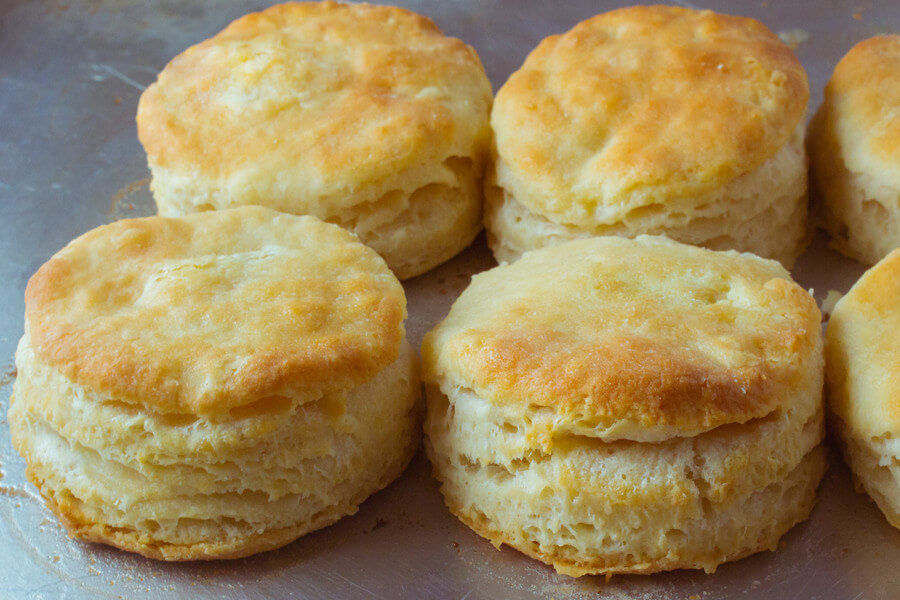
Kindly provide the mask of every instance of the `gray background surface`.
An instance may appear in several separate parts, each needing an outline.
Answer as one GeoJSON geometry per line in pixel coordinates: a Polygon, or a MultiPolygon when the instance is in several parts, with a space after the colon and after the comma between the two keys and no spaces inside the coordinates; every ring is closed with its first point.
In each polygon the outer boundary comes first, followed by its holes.
{"type": "MultiPolygon", "coordinates": [[[[133,124],[138,97],[167,61],[190,45],[212,35],[236,17],[269,4],[265,2],[156,0],[0,2],[0,282],[0,446],[0,598],[170,598],[187,596],[309,598],[759,598],[900,599],[900,532],[890,527],[871,502],[854,492],[848,473],[834,453],[812,518],[786,535],[779,550],[723,566],[713,575],[683,571],[656,576],[570,579],[507,548],[497,551],[447,513],[421,453],[398,481],[363,504],[358,514],[277,551],[233,562],[164,564],[96,545],[72,542],[24,481],[23,462],[11,448],[5,416],[14,371],[13,354],[22,331],[23,293],[28,277],[66,242],[94,227],[118,218],[151,214],[154,210],[146,179],[149,175],[133,124]]],[[[470,1],[424,1],[398,3],[433,18],[444,31],[475,46],[496,89],[544,36],[565,31],[580,20],[624,3],[608,2],[470,1]]],[[[900,31],[900,1],[698,2],[703,8],[756,17],[793,44],[810,77],[813,110],[819,104],[824,84],[837,59],[857,41],[880,33],[900,31]]],[[[472,248],[443,267],[406,283],[410,304],[408,328],[414,344],[443,315],[474,273],[494,265],[481,237],[472,248]]],[[[792,273],[821,300],[828,288],[846,291],[863,269],[829,250],[820,235],[792,273]]]]}

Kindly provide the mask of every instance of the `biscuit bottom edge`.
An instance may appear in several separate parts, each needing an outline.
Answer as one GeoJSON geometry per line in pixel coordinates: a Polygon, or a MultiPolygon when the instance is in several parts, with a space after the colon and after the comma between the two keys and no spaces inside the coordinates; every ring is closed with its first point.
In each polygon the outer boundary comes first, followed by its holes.
{"type": "MultiPolygon", "coordinates": [[[[640,554],[633,549],[626,548],[613,552],[579,556],[571,545],[553,545],[532,536],[536,529],[533,525],[523,527],[513,534],[498,526],[496,521],[471,504],[459,501],[443,481],[441,488],[448,509],[466,525],[497,548],[504,544],[530,557],[553,567],[558,573],[574,577],[587,575],[648,574],[679,569],[701,569],[712,574],[720,564],[741,559],[766,550],[775,551],[781,537],[796,525],[808,518],[816,502],[816,489],[827,467],[824,449],[817,445],[785,479],[738,500],[720,515],[710,515],[705,526],[692,533],[678,531],[681,541],[692,538],[698,542],[696,552],[681,550],[660,551],[656,556],[640,554]],[[730,548],[717,542],[740,540],[730,548]],[[709,539],[718,540],[710,549],[705,548],[709,539]]],[[[671,531],[658,531],[662,540],[671,535],[671,531]]],[[[441,480],[436,467],[435,476],[441,480]]]]}
{"type": "Polygon", "coordinates": [[[371,488],[363,489],[348,501],[320,512],[311,520],[291,526],[267,530],[240,538],[235,537],[188,544],[179,544],[154,539],[151,534],[132,528],[113,526],[90,519],[80,508],[81,502],[69,494],[60,499],[54,490],[34,474],[30,468],[26,470],[27,479],[38,489],[46,505],[63,524],[71,538],[108,545],[153,559],[175,562],[180,561],[237,559],[280,548],[293,542],[305,535],[333,524],[345,517],[355,514],[363,502],[395,481],[405,471],[417,451],[419,438],[413,435],[404,453],[400,458],[389,465],[384,474],[371,488]]]}

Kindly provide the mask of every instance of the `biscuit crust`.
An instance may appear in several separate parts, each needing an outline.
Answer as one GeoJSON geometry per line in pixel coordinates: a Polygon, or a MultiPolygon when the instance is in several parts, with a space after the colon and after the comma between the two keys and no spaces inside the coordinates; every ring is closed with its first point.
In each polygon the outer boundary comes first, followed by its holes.
{"type": "Polygon", "coordinates": [[[820,315],[813,299],[793,282],[778,263],[732,252],[714,253],[661,238],[642,236],[633,241],[614,237],[581,240],[525,254],[519,261],[475,276],[466,292],[456,302],[447,318],[426,336],[423,345],[424,379],[471,389],[491,403],[543,407],[578,434],[607,439],[659,440],[698,433],[722,425],[766,416],[787,399],[784,393],[803,373],[803,358],[813,355],[819,342],[820,315]],[[577,265],[577,269],[561,269],[561,265],[577,265]]]}
{"type": "MultiPolygon", "coordinates": [[[[383,6],[309,2],[281,4],[237,19],[217,35],[194,46],[175,58],[141,97],[138,115],[139,135],[151,162],[159,166],[216,175],[252,177],[255,170],[270,169],[309,183],[316,197],[329,196],[331,208],[344,208],[360,201],[339,192],[427,162],[441,162],[448,156],[467,156],[478,136],[490,101],[483,92],[483,70],[475,52],[461,41],[444,36],[431,20],[401,8],[383,6]]],[[[291,192],[292,203],[304,201],[302,188],[291,192]]],[[[316,205],[299,205],[303,213],[315,214],[316,205]]]]}
{"type": "Polygon", "coordinates": [[[491,117],[498,157],[497,182],[530,210],[554,222],[586,228],[618,222],[631,213],[649,210],[661,203],[669,210],[693,206],[695,199],[760,166],[788,141],[805,114],[809,94],[807,78],[797,58],[773,33],[755,20],[669,6],[628,7],[587,19],[565,34],[545,38],[497,93],[491,117]]]}
{"type": "Polygon", "coordinates": [[[128,402],[169,413],[224,413],[280,394],[315,399],[327,390],[345,389],[364,381],[395,360],[404,335],[405,299],[402,288],[380,257],[359,243],[352,234],[314,218],[285,215],[259,206],[174,218],[155,217],[118,221],[78,237],[40,268],[25,288],[26,319],[37,355],[75,381],[128,402]]]}
{"type": "Polygon", "coordinates": [[[831,408],[839,416],[851,425],[856,435],[873,438],[900,434],[900,319],[900,249],[894,251],[863,275],[845,296],[838,301],[829,320],[826,335],[831,389],[831,408]]]}
{"type": "Polygon", "coordinates": [[[884,35],[864,40],[852,48],[837,65],[826,87],[826,111],[833,111],[835,133],[840,138],[845,162],[850,170],[866,172],[873,170],[884,171],[883,176],[894,188],[900,188],[900,117],[895,109],[900,99],[900,35],[884,35]]]}

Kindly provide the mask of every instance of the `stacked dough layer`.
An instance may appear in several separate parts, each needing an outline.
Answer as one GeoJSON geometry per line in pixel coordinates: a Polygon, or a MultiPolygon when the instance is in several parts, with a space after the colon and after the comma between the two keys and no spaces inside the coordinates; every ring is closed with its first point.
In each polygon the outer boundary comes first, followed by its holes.
{"type": "Polygon", "coordinates": [[[348,228],[383,256],[400,279],[430,270],[468,246],[481,228],[482,179],[490,138],[488,115],[492,98],[491,87],[475,51],[457,39],[446,37],[430,20],[397,7],[316,3],[287,3],[237,19],[222,32],[176,56],[142,96],[137,115],[138,131],[153,177],[151,188],[162,216],[256,204],[295,214],[310,214],[348,228]]]}
{"type": "Polygon", "coordinates": [[[754,20],[674,7],[629,7],[589,18],[565,34],[546,38],[499,90],[490,116],[496,142],[494,162],[486,184],[486,225],[492,250],[499,261],[514,261],[526,250],[595,235],[663,234],[679,241],[712,248],[748,251],[791,265],[805,245],[807,192],[804,118],[809,94],[806,76],[797,58],[773,33],[754,20]]]}
{"type": "Polygon", "coordinates": [[[405,299],[400,285],[381,259],[347,232],[313,218],[284,215],[257,206],[174,219],[154,218],[121,221],[89,232],[63,249],[33,276],[26,292],[26,331],[16,355],[18,373],[9,415],[14,446],[28,462],[28,475],[72,535],[168,560],[234,558],[274,548],[354,512],[365,498],[397,477],[412,456],[419,438],[419,388],[416,358],[404,334],[405,299]]]}
{"type": "Polygon", "coordinates": [[[427,335],[423,345],[424,377],[427,383],[426,445],[449,509],[470,527],[497,544],[505,543],[570,575],[593,573],[645,573],[678,568],[716,569],[717,564],[776,546],[779,536],[808,516],[823,469],[822,350],[818,311],[811,296],[794,284],[780,265],[748,255],[713,252],[643,235],[635,240],[598,237],[531,252],[518,261],[476,276],[442,323],[427,335]]]}

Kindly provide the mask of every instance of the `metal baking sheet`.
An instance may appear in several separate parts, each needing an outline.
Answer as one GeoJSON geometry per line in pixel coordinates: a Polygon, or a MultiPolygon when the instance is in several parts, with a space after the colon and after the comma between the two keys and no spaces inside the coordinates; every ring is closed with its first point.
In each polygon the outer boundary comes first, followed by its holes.
{"type": "MultiPolygon", "coordinates": [[[[645,576],[568,578],[505,547],[498,551],[453,518],[445,509],[422,453],[399,480],[367,501],[357,514],[282,549],[238,561],[165,564],[97,545],[71,541],[23,478],[23,462],[11,448],[5,415],[14,374],[13,353],[23,327],[23,292],[28,277],[57,250],[79,234],[117,218],[152,214],[145,159],[135,135],[134,116],[140,92],[175,54],[222,29],[230,20],[268,3],[247,1],[107,0],[17,2],[0,0],[0,282],[0,534],[0,598],[448,598],[462,599],[493,598],[743,598],[900,599],[900,532],[889,526],[872,502],[854,491],[848,472],[834,452],[812,517],[786,535],[778,549],[723,566],[713,575],[687,571],[645,576]]],[[[578,21],[621,4],[601,1],[552,2],[504,0],[396,2],[434,19],[447,32],[475,46],[496,89],[544,36],[565,31],[578,21]]],[[[721,1],[682,4],[756,17],[794,46],[810,76],[813,109],[819,104],[824,84],[838,58],[859,39],[900,29],[900,1],[721,1]]],[[[443,267],[406,283],[410,309],[408,328],[414,344],[442,317],[473,274],[494,265],[481,237],[469,250],[443,267]]],[[[863,267],[832,252],[820,234],[792,272],[821,301],[828,289],[847,290],[863,267]]]]}

